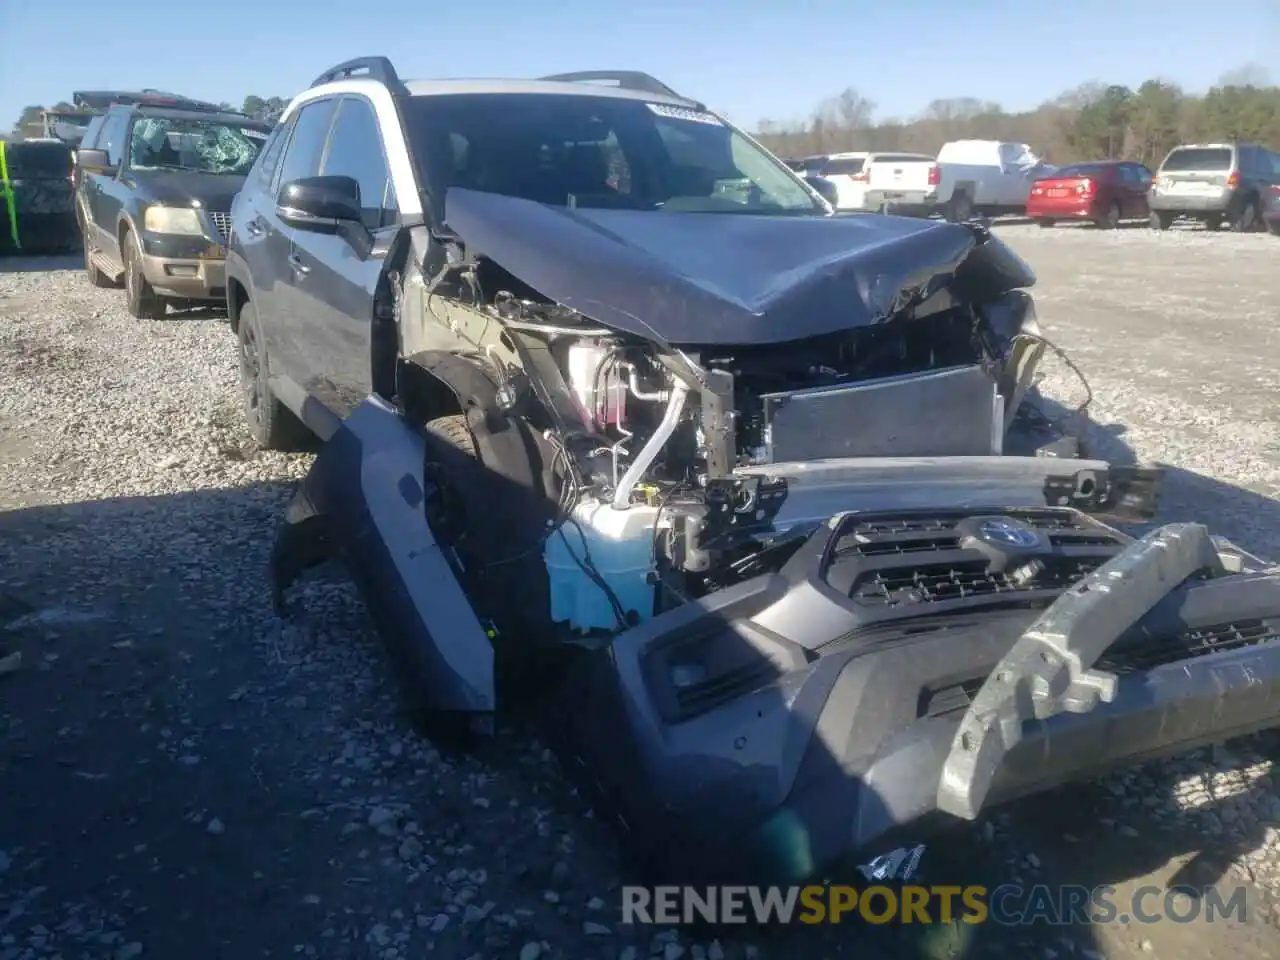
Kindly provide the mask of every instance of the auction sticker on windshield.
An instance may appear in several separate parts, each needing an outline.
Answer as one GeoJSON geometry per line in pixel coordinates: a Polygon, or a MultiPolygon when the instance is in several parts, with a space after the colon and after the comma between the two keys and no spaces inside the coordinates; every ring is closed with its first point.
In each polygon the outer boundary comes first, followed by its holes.
{"type": "Polygon", "coordinates": [[[723,122],[713,114],[688,108],[650,102],[646,104],[652,113],[660,116],[719,126],[724,126],[723,122]]]}

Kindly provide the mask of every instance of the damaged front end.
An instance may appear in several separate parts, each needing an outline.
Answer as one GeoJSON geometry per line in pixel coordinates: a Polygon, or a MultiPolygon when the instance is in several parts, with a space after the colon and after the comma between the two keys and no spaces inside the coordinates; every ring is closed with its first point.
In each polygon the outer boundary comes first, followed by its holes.
{"type": "Polygon", "coordinates": [[[1097,462],[1033,403],[1036,368],[1049,346],[1035,326],[1030,270],[983,227],[879,218],[792,218],[574,210],[459,190],[449,193],[450,243],[418,236],[396,304],[398,355],[394,400],[360,404],[317,458],[276,548],[279,589],[320,556],[342,552],[424,708],[487,714],[506,696],[505,675],[535,689],[537,709],[562,757],[638,851],[665,851],[653,870],[683,876],[801,879],[857,851],[873,873],[916,868],[914,834],[999,801],[1130,761],[1274,724],[1279,674],[1280,578],[1186,526],[1137,541],[1104,522],[1149,520],[1155,513],[1161,472],[1097,462]]]}

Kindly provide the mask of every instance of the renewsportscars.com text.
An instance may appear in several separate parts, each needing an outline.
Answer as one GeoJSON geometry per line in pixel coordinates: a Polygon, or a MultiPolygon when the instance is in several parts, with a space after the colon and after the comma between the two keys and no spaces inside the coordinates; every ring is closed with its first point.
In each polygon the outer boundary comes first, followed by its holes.
{"type": "Polygon", "coordinates": [[[1121,898],[1113,886],[1009,885],[988,888],[983,886],[844,886],[766,887],[729,886],[708,888],[627,886],[622,888],[622,922],[667,925],[700,923],[787,924],[818,924],[857,920],[870,923],[993,923],[1012,926],[1040,924],[1055,925],[1130,923],[1246,921],[1247,889],[1239,886],[1225,893],[1214,888],[1144,886],[1121,898]]]}

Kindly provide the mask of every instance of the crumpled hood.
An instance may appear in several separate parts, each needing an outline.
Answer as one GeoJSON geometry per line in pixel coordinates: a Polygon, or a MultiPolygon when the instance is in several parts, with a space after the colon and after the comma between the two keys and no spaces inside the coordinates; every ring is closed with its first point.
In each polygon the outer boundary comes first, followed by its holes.
{"type": "Polygon", "coordinates": [[[234,196],[244,185],[245,177],[227,174],[215,174],[193,171],[147,170],[134,170],[128,175],[135,181],[137,197],[145,203],[159,203],[179,205],[189,205],[198,200],[201,206],[216,212],[229,212],[234,196]]]}
{"type": "Polygon", "coordinates": [[[572,209],[454,187],[446,196],[446,223],[474,253],[486,256],[550,299],[618,330],[676,345],[749,345],[788,341],[880,323],[916,297],[958,282],[984,298],[1034,283],[1034,274],[999,240],[965,225],[873,215],[813,217],[572,209]]]}

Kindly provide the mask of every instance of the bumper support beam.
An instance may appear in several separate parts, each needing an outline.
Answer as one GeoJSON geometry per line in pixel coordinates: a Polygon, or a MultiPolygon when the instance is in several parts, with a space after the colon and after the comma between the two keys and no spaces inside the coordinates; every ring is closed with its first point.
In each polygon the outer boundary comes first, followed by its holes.
{"type": "Polygon", "coordinates": [[[1204,525],[1178,522],[1150,532],[1060,596],[1021,636],[980,688],[958,728],[944,764],[938,788],[938,809],[970,821],[977,817],[1004,758],[1022,740],[1026,721],[1044,720],[1062,713],[1087,713],[1115,696],[1117,676],[1091,669],[1106,650],[1164,596],[1197,572],[1225,573],[1215,545],[1204,525]]]}

